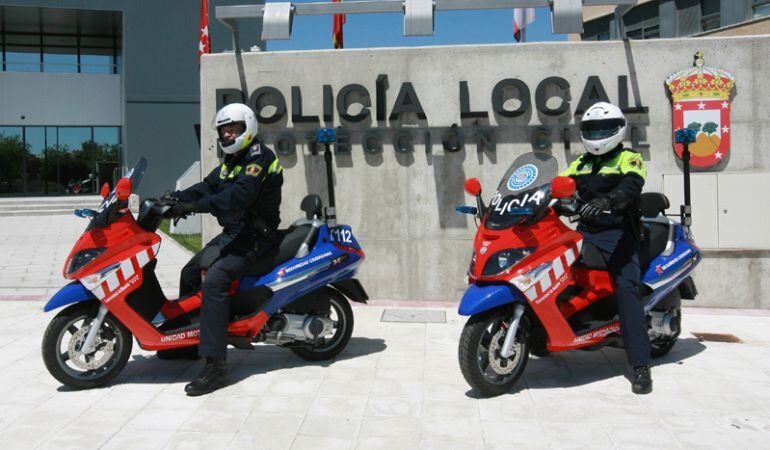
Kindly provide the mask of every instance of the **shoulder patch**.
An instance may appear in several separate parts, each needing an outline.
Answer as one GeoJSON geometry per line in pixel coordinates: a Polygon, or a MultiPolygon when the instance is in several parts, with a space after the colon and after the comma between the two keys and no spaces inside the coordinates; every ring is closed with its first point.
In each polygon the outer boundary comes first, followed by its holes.
{"type": "Polygon", "coordinates": [[[261,155],[262,151],[261,144],[257,143],[252,146],[252,147],[248,154],[248,157],[252,157],[261,155]]]}
{"type": "Polygon", "coordinates": [[[247,164],[245,174],[248,176],[252,176],[256,177],[260,174],[262,170],[262,166],[258,164],[247,164]]]}

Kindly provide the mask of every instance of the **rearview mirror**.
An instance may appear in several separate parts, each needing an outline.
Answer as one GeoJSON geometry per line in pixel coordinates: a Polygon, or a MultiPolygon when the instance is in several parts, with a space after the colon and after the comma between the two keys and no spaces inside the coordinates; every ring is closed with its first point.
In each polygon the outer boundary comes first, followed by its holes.
{"type": "Polygon", "coordinates": [[[110,191],[109,183],[105,182],[102,186],[100,192],[101,197],[104,199],[109,195],[110,191]]]}
{"type": "Polygon", "coordinates": [[[465,181],[464,186],[465,191],[469,194],[473,196],[477,196],[481,194],[482,190],[480,182],[477,178],[470,178],[465,181]]]}
{"type": "Polygon", "coordinates": [[[121,178],[116,185],[115,190],[118,200],[123,201],[127,201],[131,193],[131,181],[127,178],[121,178]]]}
{"type": "Polygon", "coordinates": [[[574,179],[570,177],[559,176],[553,179],[551,185],[551,194],[553,198],[557,199],[566,198],[570,197],[574,195],[576,190],[576,183],[574,179]]]}

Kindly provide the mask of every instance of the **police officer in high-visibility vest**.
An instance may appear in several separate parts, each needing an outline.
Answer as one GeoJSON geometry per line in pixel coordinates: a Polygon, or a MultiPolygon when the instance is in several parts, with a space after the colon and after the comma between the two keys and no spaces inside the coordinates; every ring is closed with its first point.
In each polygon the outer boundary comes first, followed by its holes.
{"type": "Polygon", "coordinates": [[[228,291],[233,281],[238,280],[246,268],[262,257],[269,257],[277,244],[277,228],[280,221],[279,210],[283,180],[282,167],[275,154],[256,139],[257,121],[254,112],[245,104],[228,104],[218,112],[212,125],[218,131],[218,143],[225,155],[223,164],[215,169],[201,182],[187,189],[169,194],[180,201],[172,207],[169,216],[178,217],[193,213],[212,213],[223,228],[223,232],[210,241],[202,251],[195,255],[182,270],[180,284],[180,296],[191,294],[201,287],[201,268],[207,268],[205,279],[202,283],[202,299],[199,354],[207,359],[201,374],[184,388],[187,394],[193,396],[206,394],[227,385],[229,381],[226,364],[229,311],[228,291]]]}
{"type": "Polygon", "coordinates": [[[579,212],[581,220],[577,230],[584,235],[584,243],[590,243],[597,247],[604,257],[611,275],[615,282],[622,336],[629,361],[634,368],[633,393],[644,394],[653,391],[650,370],[650,347],[643,304],[639,288],[641,275],[639,257],[641,230],[640,197],[646,177],[646,172],[641,155],[633,150],[623,148],[622,143],[626,129],[626,120],[621,110],[612,104],[601,102],[593,105],[583,115],[580,126],[581,139],[587,152],[572,163],[562,175],[576,179],[578,196],[584,203],[579,212]]]}

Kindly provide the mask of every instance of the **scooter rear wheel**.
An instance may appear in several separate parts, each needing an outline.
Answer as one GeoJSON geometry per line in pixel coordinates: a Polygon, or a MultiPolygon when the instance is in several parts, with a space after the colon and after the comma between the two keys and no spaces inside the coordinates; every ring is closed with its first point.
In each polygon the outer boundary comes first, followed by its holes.
{"type": "Polygon", "coordinates": [[[496,309],[470,317],[461,334],[459,345],[459,361],[461,370],[466,381],[483,396],[494,396],[501,395],[510,391],[522,375],[528,361],[529,353],[530,324],[526,315],[521,318],[513,348],[514,354],[509,358],[501,358],[500,353],[507,329],[504,325],[510,323],[511,315],[507,309],[496,309]]]}
{"type": "Polygon", "coordinates": [[[49,324],[44,334],[42,344],[42,354],[45,366],[53,377],[65,385],[77,389],[90,389],[106,385],[121,372],[130,356],[133,343],[131,332],[110,313],[105,317],[94,345],[96,349],[93,353],[86,355],[78,353],[90,328],[90,324],[97,314],[99,303],[76,303],[61,311],[49,324]]]}
{"type": "Polygon", "coordinates": [[[336,291],[327,288],[326,292],[329,297],[330,305],[330,317],[335,323],[334,331],[331,336],[323,337],[323,342],[316,345],[306,345],[290,347],[291,351],[303,359],[311,361],[321,361],[331,359],[342,351],[347,345],[352,334],[354,323],[354,318],[352,309],[347,299],[336,291]]]}

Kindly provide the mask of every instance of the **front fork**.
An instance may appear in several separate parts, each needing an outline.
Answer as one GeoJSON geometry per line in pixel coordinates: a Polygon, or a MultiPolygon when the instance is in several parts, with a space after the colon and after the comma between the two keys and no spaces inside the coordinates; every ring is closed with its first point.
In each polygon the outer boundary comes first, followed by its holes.
{"type": "Polygon", "coordinates": [[[92,321],[87,335],[79,353],[82,355],[89,355],[95,351],[93,347],[99,331],[108,312],[108,310],[104,304],[100,304],[100,306],[96,316],[92,321]]]}
{"type": "Polygon", "coordinates": [[[502,346],[500,350],[500,356],[503,358],[510,358],[513,354],[513,347],[518,327],[525,310],[525,308],[523,304],[517,302],[514,307],[513,317],[509,326],[502,346]]]}

